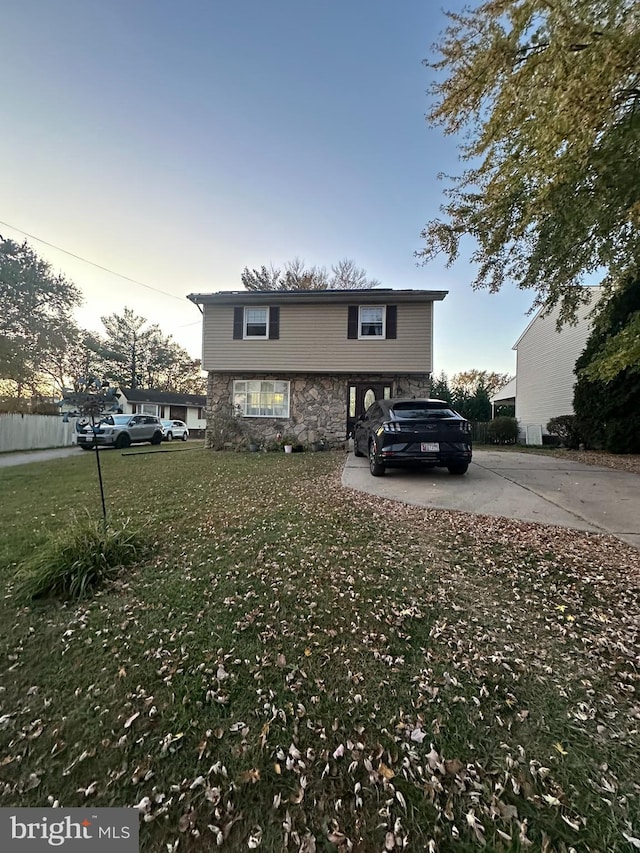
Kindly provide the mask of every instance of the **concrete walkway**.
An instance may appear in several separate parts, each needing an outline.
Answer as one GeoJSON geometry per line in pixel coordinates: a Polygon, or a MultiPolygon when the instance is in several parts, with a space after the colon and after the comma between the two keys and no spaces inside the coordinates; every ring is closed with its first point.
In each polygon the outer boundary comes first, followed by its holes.
{"type": "Polygon", "coordinates": [[[390,499],[420,506],[505,517],[596,532],[611,534],[628,543],[640,548],[640,479],[638,475],[598,466],[591,466],[539,454],[492,451],[474,451],[474,459],[465,477],[452,476],[444,469],[388,469],[383,477],[373,477],[369,472],[367,459],[356,458],[349,452],[341,480],[344,486],[390,499]]]}
{"type": "Polygon", "coordinates": [[[0,454],[0,468],[26,464],[41,461],[47,461],[74,455],[80,455],[83,451],[75,445],[68,447],[20,452],[0,454]]]}

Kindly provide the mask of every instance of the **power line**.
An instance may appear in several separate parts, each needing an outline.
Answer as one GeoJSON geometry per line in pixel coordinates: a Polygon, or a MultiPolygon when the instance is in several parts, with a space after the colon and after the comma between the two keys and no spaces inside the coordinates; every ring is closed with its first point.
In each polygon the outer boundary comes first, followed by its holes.
{"type": "Polygon", "coordinates": [[[112,270],[89,260],[44,240],[36,236],[22,230],[6,222],[0,220],[0,225],[3,225],[25,236],[92,266],[113,275],[145,288],[180,301],[184,304],[184,297],[180,297],[144,283],[125,275],[112,270]]]}

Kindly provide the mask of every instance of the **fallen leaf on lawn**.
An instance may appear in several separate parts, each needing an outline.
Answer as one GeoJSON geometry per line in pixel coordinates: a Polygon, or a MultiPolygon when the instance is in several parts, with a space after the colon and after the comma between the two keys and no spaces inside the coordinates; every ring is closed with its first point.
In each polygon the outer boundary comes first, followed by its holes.
{"type": "Polygon", "coordinates": [[[243,771],[240,776],[240,781],[245,784],[247,783],[254,784],[260,780],[260,769],[248,769],[250,770],[243,771]]]}
{"type": "Polygon", "coordinates": [[[249,849],[255,849],[261,845],[262,841],[262,828],[258,825],[252,828],[248,841],[248,845],[249,849]]]}
{"type": "Polygon", "coordinates": [[[464,769],[465,765],[463,762],[458,759],[453,759],[451,760],[445,760],[444,764],[445,768],[447,774],[455,776],[462,770],[464,769]]]}
{"type": "Polygon", "coordinates": [[[127,719],[124,724],[124,728],[127,729],[131,726],[134,721],[140,716],[140,712],[136,712],[127,719]]]}
{"type": "Polygon", "coordinates": [[[385,764],[381,763],[378,768],[377,771],[382,777],[388,780],[394,778],[395,774],[393,770],[385,764]]]}
{"type": "Polygon", "coordinates": [[[562,817],[563,821],[571,828],[575,831],[578,832],[580,829],[580,825],[576,822],[572,821],[569,817],[563,814],[562,817]]]}

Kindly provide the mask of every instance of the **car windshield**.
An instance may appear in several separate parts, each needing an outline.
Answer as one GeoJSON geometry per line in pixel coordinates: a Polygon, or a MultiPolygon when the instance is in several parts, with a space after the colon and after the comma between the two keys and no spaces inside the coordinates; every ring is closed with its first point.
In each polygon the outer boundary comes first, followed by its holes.
{"type": "Polygon", "coordinates": [[[459,417],[453,410],[447,407],[436,407],[426,404],[419,404],[412,402],[398,404],[393,407],[393,413],[399,419],[409,419],[413,420],[436,419],[455,418],[459,417]]]}
{"type": "Polygon", "coordinates": [[[130,421],[131,417],[130,415],[110,415],[101,419],[101,423],[109,425],[126,425],[130,421]]]}

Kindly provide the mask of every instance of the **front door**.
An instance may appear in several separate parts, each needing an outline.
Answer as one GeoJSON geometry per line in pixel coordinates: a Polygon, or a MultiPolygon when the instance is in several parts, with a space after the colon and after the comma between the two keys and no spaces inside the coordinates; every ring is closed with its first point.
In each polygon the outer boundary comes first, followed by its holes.
{"type": "Polygon", "coordinates": [[[372,403],[379,399],[387,398],[391,397],[391,386],[383,383],[356,383],[348,385],[347,426],[347,438],[351,435],[356,420],[363,415],[372,403]]]}

